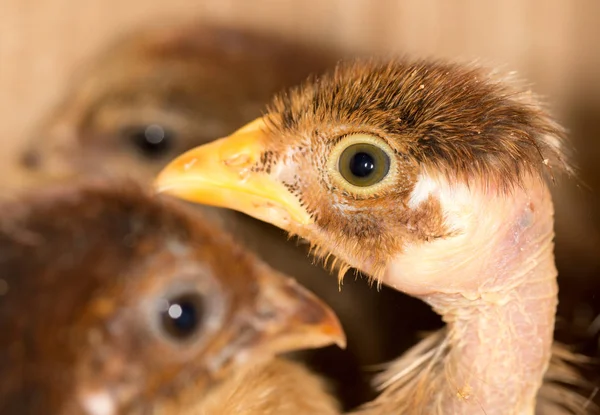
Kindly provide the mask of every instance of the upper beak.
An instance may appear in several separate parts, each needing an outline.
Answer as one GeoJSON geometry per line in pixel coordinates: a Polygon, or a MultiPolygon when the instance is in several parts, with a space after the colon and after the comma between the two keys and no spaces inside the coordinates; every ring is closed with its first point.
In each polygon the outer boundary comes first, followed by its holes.
{"type": "Polygon", "coordinates": [[[290,221],[302,227],[311,223],[312,219],[294,195],[288,191],[284,185],[264,171],[255,169],[265,151],[265,121],[260,117],[229,136],[190,150],[176,158],[160,172],[154,183],[155,189],[192,202],[237,210],[284,229],[290,230],[290,221]]]}

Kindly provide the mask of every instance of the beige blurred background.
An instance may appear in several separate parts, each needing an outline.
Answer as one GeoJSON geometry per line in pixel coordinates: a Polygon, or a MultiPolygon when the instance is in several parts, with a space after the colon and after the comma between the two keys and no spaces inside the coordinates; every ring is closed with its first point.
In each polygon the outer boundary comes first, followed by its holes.
{"type": "Polygon", "coordinates": [[[596,167],[600,154],[600,70],[600,28],[598,24],[600,1],[528,0],[481,1],[389,0],[28,0],[0,0],[0,174],[11,163],[14,152],[39,118],[55,103],[78,67],[114,36],[146,23],[195,16],[208,20],[256,28],[352,51],[439,56],[464,59],[480,59],[485,63],[516,71],[533,83],[534,90],[545,95],[551,107],[565,125],[572,130],[572,139],[578,151],[577,159],[585,187],[568,186],[557,196],[557,209],[561,217],[559,234],[571,241],[567,250],[561,250],[559,256],[574,258],[575,267],[581,265],[583,274],[596,273],[593,257],[600,258],[600,204],[597,193],[600,188],[600,168],[596,167]]]}

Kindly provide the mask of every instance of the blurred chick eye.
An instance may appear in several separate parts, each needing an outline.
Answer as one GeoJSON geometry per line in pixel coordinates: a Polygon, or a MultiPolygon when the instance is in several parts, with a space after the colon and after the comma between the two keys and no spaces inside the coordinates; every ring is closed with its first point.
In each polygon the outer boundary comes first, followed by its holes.
{"type": "Polygon", "coordinates": [[[202,329],[204,310],[204,302],[202,296],[198,293],[188,293],[178,295],[168,299],[161,308],[160,313],[160,324],[165,334],[175,340],[182,341],[191,338],[202,329]]]}
{"type": "Polygon", "coordinates": [[[173,148],[174,140],[174,133],[157,124],[152,124],[147,126],[131,127],[127,129],[124,133],[138,151],[147,158],[158,158],[164,156],[173,148]]]}
{"type": "Polygon", "coordinates": [[[328,161],[328,169],[332,177],[340,188],[360,196],[369,196],[380,190],[382,186],[392,181],[396,170],[396,161],[394,152],[384,140],[376,136],[365,134],[352,134],[342,138],[333,148],[328,161]]]}
{"type": "Polygon", "coordinates": [[[371,186],[383,180],[389,171],[390,165],[390,158],[383,149],[375,145],[368,143],[357,143],[349,146],[343,150],[339,158],[339,171],[343,178],[353,185],[362,187],[371,186]]]}

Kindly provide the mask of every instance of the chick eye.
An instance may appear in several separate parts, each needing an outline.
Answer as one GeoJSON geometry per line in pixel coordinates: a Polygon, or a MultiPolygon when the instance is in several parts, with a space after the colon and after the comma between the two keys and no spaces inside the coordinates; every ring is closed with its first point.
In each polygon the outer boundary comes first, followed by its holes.
{"type": "Polygon", "coordinates": [[[165,333],[172,338],[176,340],[182,341],[192,337],[202,329],[202,325],[204,312],[204,302],[202,296],[197,293],[185,293],[169,298],[161,308],[160,324],[165,333]]]}
{"type": "Polygon", "coordinates": [[[369,143],[353,144],[345,148],[340,155],[338,168],[343,178],[351,184],[355,186],[364,187],[371,186],[383,180],[389,172],[390,166],[390,158],[382,148],[376,145],[369,143]]]}
{"type": "Polygon", "coordinates": [[[152,124],[147,126],[140,126],[127,128],[124,133],[138,151],[147,158],[158,158],[168,153],[173,147],[175,134],[173,132],[157,124],[152,124]]]}
{"type": "Polygon", "coordinates": [[[396,154],[387,142],[378,136],[362,133],[345,135],[335,143],[327,159],[326,167],[330,177],[338,188],[360,198],[374,197],[380,194],[382,190],[397,182],[398,164],[396,154]]]}

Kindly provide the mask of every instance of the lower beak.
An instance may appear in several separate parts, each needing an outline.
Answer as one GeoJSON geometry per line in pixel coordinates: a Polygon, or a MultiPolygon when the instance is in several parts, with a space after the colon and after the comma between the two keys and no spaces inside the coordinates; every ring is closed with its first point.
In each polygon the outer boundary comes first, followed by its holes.
{"type": "Polygon", "coordinates": [[[266,137],[264,120],[260,117],[229,136],[190,150],[178,157],[165,167],[155,180],[154,186],[157,191],[166,193],[193,202],[236,210],[289,231],[291,222],[298,226],[305,226],[311,223],[312,219],[295,196],[288,191],[285,186],[259,167],[265,150],[264,143],[266,137]]]}

